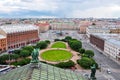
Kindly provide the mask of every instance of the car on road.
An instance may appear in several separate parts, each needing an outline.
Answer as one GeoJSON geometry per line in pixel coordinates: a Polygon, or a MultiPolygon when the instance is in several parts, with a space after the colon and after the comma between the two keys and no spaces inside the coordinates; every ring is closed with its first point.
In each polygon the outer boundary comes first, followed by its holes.
{"type": "Polygon", "coordinates": [[[107,73],[109,74],[112,73],[110,69],[107,69],[107,73]]]}

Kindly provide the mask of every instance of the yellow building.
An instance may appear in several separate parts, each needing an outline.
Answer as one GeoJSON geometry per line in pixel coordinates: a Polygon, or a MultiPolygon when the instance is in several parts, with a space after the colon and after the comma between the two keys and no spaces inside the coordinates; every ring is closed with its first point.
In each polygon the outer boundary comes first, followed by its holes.
{"type": "Polygon", "coordinates": [[[91,22],[89,21],[81,21],[80,24],[80,33],[86,33],[86,28],[91,25],[91,22]]]}
{"type": "Polygon", "coordinates": [[[110,33],[120,33],[120,29],[112,29],[111,28],[110,33]]]}

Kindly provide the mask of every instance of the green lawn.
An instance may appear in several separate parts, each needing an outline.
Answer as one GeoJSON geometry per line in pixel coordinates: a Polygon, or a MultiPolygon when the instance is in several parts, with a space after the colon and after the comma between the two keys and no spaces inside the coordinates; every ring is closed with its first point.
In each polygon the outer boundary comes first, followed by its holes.
{"type": "Polygon", "coordinates": [[[68,60],[71,59],[72,55],[69,51],[63,50],[49,50],[47,51],[46,51],[42,53],[40,54],[42,55],[40,55],[42,59],[49,61],[57,62],[62,61],[68,60]]]}
{"type": "Polygon", "coordinates": [[[60,41],[56,42],[50,47],[53,48],[66,48],[66,44],[60,41]]]}

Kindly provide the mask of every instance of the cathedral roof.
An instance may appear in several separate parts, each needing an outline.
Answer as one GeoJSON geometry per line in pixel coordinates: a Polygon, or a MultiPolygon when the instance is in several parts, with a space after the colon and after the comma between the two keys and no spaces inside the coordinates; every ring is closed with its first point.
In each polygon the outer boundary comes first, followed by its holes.
{"type": "Polygon", "coordinates": [[[15,70],[12,70],[5,74],[0,76],[0,80],[85,80],[81,74],[79,74],[73,71],[65,69],[63,69],[53,66],[43,63],[38,63],[39,68],[38,66],[38,68],[33,68],[32,69],[31,64],[26,65],[22,67],[14,69],[15,70]]]}

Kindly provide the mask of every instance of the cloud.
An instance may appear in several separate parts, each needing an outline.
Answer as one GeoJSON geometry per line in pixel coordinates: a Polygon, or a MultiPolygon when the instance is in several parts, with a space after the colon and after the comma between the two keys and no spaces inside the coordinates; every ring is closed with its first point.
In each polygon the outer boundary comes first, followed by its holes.
{"type": "Polygon", "coordinates": [[[69,17],[71,16],[76,18],[77,17],[81,17],[85,18],[89,17],[102,18],[108,18],[117,17],[113,14],[120,12],[120,6],[118,5],[111,5],[113,6],[108,6],[100,7],[92,8],[84,10],[72,10],[74,11],[70,13],[72,14],[69,14],[68,18],[69,17]]]}
{"type": "Polygon", "coordinates": [[[36,16],[26,15],[28,16],[24,16],[24,18],[58,18],[55,16],[48,16],[44,15],[40,16],[36,16]]]}
{"type": "Polygon", "coordinates": [[[6,0],[4,1],[0,1],[0,9],[1,7],[0,12],[5,13],[18,11],[22,10],[20,11],[24,10],[28,10],[43,11],[54,11],[58,9],[56,8],[58,8],[56,3],[52,2],[48,2],[48,0],[6,0]]]}
{"type": "Polygon", "coordinates": [[[0,0],[0,16],[10,17],[14,16],[12,17],[18,17],[18,16],[22,17],[22,16],[24,17],[29,15],[30,18],[30,16],[33,17],[42,16],[47,17],[51,16],[60,17],[119,17],[120,15],[120,0],[116,0],[112,1],[108,0],[0,0]]]}
{"type": "Polygon", "coordinates": [[[0,12],[3,13],[8,13],[14,11],[18,11],[19,10],[17,6],[12,6],[8,7],[10,6],[5,6],[6,3],[11,3],[12,0],[11,1],[9,0],[3,0],[5,1],[0,1],[0,12]]]}

